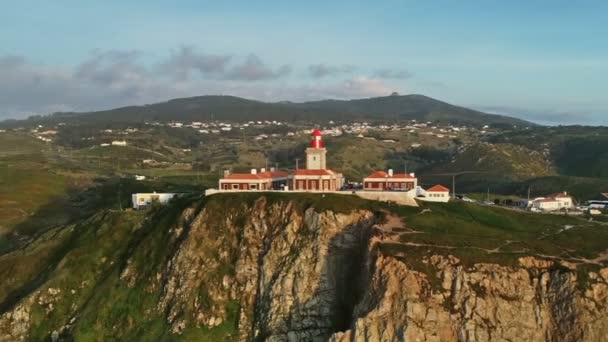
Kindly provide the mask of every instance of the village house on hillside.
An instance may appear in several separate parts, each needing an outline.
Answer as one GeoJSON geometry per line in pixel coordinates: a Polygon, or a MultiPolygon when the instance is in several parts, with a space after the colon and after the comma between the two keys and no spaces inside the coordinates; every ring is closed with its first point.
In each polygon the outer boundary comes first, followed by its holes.
{"type": "Polygon", "coordinates": [[[388,172],[381,171],[377,171],[363,179],[363,186],[364,190],[397,190],[408,191],[417,187],[417,179],[414,173],[404,174],[406,173],[398,174],[394,174],[392,169],[389,169],[388,172]]]}
{"type": "Polygon", "coordinates": [[[286,171],[279,171],[272,168],[268,171],[263,167],[258,174],[257,169],[252,169],[250,173],[231,173],[226,171],[223,178],[219,180],[219,189],[224,190],[284,190],[284,188],[287,184],[289,175],[286,171]]]}
{"type": "Polygon", "coordinates": [[[418,193],[416,197],[423,200],[431,202],[448,202],[450,198],[450,190],[442,185],[436,185],[426,190],[419,188],[418,193]]]}
{"type": "Polygon", "coordinates": [[[564,209],[570,209],[574,207],[574,202],[571,196],[569,196],[567,192],[561,192],[542,197],[536,198],[528,203],[528,207],[533,208],[537,210],[548,211],[552,211],[564,209]]]}
{"type": "Polygon", "coordinates": [[[159,193],[153,192],[155,193],[136,193],[132,194],[132,205],[133,209],[138,210],[145,209],[154,203],[165,204],[169,202],[172,199],[179,195],[176,193],[159,193]]]}

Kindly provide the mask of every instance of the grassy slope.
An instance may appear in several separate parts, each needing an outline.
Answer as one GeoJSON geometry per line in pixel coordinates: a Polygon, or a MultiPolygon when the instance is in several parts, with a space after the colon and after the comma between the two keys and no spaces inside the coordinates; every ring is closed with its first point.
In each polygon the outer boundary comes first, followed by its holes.
{"type": "Polygon", "coordinates": [[[583,177],[602,178],[608,178],[608,127],[559,126],[557,127],[537,127],[527,130],[508,132],[494,137],[492,141],[521,145],[533,150],[542,151],[549,155],[555,166],[562,175],[583,177]]]}
{"type": "Polygon", "coordinates": [[[446,204],[425,203],[422,207],[431,211],[421,213],[410,209],[394,208],[393,211],[402,217],[407,227],[417,232],[401,234],[398,242],[386,242],[380,247],[384,253],[395,256],[411,266],[428,274],[433,282],[435,272],[429,265],[422,262],[423,258],[432,254],[451,255],[458,257],[464,266],[472,266],[476,263],[487,262],[508,266],[518,265],[518,258],[528,256],[568,262],[578,265],[580,285],[585,287],[586,271],[608,265],[608,260],[602,259],[603,255],[608,252],[608,229],[605,225],[589,222],[583,219],[547,214],[536,214],[468,203],[459,202],[446,204]]]}
{"type": "Polygon", "coordinates": [[[18,134],[13,135],[3,134],[0,137],[0,236],[8,232],[20,223],[30,218],[30,216],[44,208],[47,212],[47,221],[63,222],[65,215],[60,212],[55,212],[50,208],[45,207],[50,202],[58,203],[66,200],[68,189],[78,181],[65,174],[48,168],[50,167],[46,153],[47,146],[26,135],[18,134]]]}

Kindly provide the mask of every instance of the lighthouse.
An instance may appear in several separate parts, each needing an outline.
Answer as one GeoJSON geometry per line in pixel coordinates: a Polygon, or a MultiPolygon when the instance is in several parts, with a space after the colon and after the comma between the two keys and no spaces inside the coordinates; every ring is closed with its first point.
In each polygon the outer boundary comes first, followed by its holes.
{"type": "Polygon", "coordinates": [[[311,134],[311,145],[306,150],[306,169],[311,170],[322,170],[326,169],[326,155],[327,151],[324,147],[322,137],[322,133],[316,127],[311,134]]]}

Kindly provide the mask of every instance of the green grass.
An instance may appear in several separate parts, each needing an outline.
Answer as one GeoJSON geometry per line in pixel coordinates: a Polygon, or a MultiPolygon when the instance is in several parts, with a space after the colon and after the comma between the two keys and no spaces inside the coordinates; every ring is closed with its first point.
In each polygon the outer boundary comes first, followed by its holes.
{"type": "Polygon", "coordinates": [[[423,244],[426,246],[409,246],[393,243],[386,247],[386,251],[393,254],[402,253],[410,254],[417,249],[424,251],[430,250],[443,255],[451,254],[460,258],[463,264],[470,265],[481,262],[495,262],[506,265],[515,265],[519,257],[527,255],[557,257],[567,261],[578,262],[583,258],[591,259],[608,250],[608,229],[602,225],[590,223],[576,218],[554,215],[529,213],[460,202],[443,204],[437,203],[423,203],[421,209],[431,210],[424,213],[406,213],[403,217],[408,227],[420,232],[422,234],[402,234],[401,243],[423,244]]]}

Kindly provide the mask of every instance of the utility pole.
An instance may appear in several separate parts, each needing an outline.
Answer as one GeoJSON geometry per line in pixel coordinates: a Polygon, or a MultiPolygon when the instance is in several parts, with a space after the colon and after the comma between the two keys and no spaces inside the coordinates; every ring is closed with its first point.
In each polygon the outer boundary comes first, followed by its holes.
{"type": "Polygon", "coordinates": [[[452,195],[454,200],[456,199],[456,195],[455,182],[455,175],[452,175],[452,195]]]}
{"type": "Polygon", "coordinates": [[[299,168],[299,158],[297,158],[295,159],[296,163],[296,170],[300,169],[299,168]]]}
{"type": "Polygon", "coordinates": [[[407,162],[408,161],[404,160],[404,174],[407,174],[407,162]]]}
{"type": "Polygon", "coordinates": [[[487,200],[489,203],[490,199],[490,189],[488,186],[487,195],[487,200]]]}

